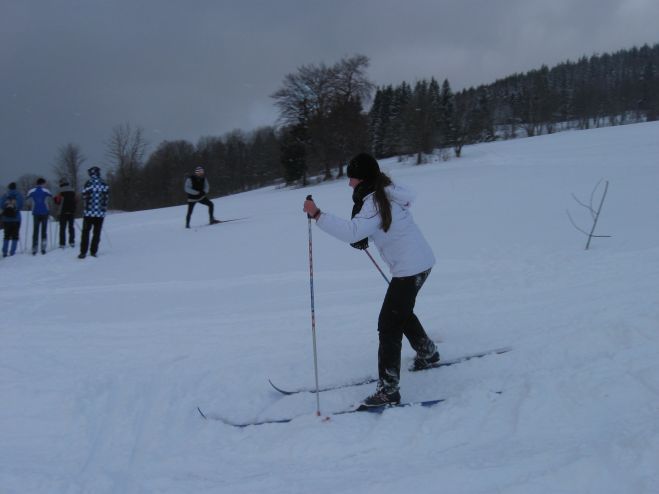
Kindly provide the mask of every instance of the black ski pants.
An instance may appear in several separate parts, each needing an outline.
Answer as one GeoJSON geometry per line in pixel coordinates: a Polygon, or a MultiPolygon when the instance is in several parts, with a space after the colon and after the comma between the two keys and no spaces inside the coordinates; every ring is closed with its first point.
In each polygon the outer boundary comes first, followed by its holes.
{"type": "Polygon", "coordinates": [[[68,227],[69,244],[73,245],[75,241],[74,214],[75,213],[61,213],[59,219],[59,243],[60,247],[64,247],[66,242],[66,232],[68,227]]]}
{"type": "Polygon", "coordinates": [[[395,277],[391,279],[379,316],[378,324],[379,340],[378,362],[379,384],[389,392],[398,390],[400,377],[402,337],[405,335],[413,349],[420,355],[424,357],[435,350],[435,345],[429,338],[419,320],[413,311],[417,295],[422,286],[430,273],[430,269],[419,274],[407,277],[395,277]]]}
{"type": "Polygon", "coordinates": [[[198,203],[206,205],[208,207],[209,217],[209,221],[212,221],[214,218],[214,206],[213,202],[206,197],[198,201],[188,202],[188,209],[186,217],[186,226],[189,226],[193,210],[196,204],[198,203]]]}
{"type": "Polygon", "coordinates": [[[89,248],[91,255],[96,255],[99,245],[101,237],[101,233],[104,217],[92,217],[86,216],[83,220],[83,224],[80,248],[80,254],[85,256],[89,248]],[[91,242],[91,249],[89,246],[89,242],[90,232],[93,228],[93,232],[91,242]]]}
{"type": "Polygon", "coordinates": [[[32,249],[33,253],[37,252],[39,244],[39,234],[41,231],[41,248],[42,252],[45,252],[47,247],[47,237],[48,215],[33,215],[33,228],[32,249]]]}

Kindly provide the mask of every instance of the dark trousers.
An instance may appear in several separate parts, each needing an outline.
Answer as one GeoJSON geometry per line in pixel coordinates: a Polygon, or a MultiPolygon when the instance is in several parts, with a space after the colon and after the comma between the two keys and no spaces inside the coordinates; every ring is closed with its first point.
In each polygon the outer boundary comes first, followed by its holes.
{"type": "Polygon", "coordinates": [[[413,349],[421,356],[429,356],[435,349],[434,343],[430,340],[420,322],[413,311],[417,294],[431,271],[428,270],[413,276],[392,278],[379,315],[378,326],[379,337],[378,368],[380,385],[389,391],[397,390],[399,386],[401,355],[402,336],[405,335],[413,349]]]}
{"type": "Polygon", "coordinates": [[[206,205],[208,207],[209,217],[209,221],[212,221],[214,218],[214,206],[213,202],[206,197],[198,201],[192,202],[188,202],[188,209],[186,217],[186,226],[189,226],[192,213],[195,206],[198,203],[206,205]]]}
{"type": "Polygon", "coordinates": [[[104,217],[84,217],[80,247],[80,254],[85,255],[89,248],[91,255],[96,255],[101,237],[101,233],[104,217]],[[93,232],[91,242],[91,249],[89,246],[89,238],[91,229],[93,228],[93,232]]]}
{"type": "Polygon", "coordinates": [[[21,222],[17,221],[4,221],[4,240],[19,240],[19,234],[20,230],[21,222]]]}
{"type": "Polygon", "coordinates": [[[32,249],[34,254],[38,250],[39,240],[39,232],[41,232],[41,248],[42,252],[45,252],[47,245],[47,235],[48,215],[33,215],[33,219],[34,223],[33,228],[32,249]]]}
{"type": "Polygon", "coordinates": [[[21,222],[17,221],[13,221],[9,222],[5,221],[4,224],[4,239],[2,248],[2,252],[3,256],[14,255],[16,251],[17,243],[19,239],[19,234],[21,222]]]}
{"type": "Polygon", "coordinates": [[[59,219],[59,243],[60,247],[65,247],[66,232],[68,226],[68,230],[69,244],[73,245],[75,242],[74,213],[61,213],[59,219]]]}

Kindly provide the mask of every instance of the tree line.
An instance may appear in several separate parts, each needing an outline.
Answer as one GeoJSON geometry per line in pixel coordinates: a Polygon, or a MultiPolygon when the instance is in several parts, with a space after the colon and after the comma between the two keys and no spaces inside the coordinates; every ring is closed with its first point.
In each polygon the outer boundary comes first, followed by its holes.
{"type": "MultiPolygon", "coordinates": [[[[264,127],[248,132],[235,130],[225,135],[202,137],[194,144],[185,140],[163,141],[147,156],[148,143],[141,128],[125,123],[114,128],[107,143],[106,177],[112,189],[111,208],[126,211],[172,206],[184,202],[182,189],[185,176],[197,165],[204,166],[211,182],[213,196],[227,195],[277,183],[306,185],[312,176],[319,180],[341,177],[348,159],[357,152],[368,150],[378,158],[412,154],[420,164],[437,149],[446,159],[450,150],[459,158],[465,144],[530,136],[573,128],[586,128],[657,120],[659,116],[659,44],[588,57],[507,77],[489,84],[454,92],[447,78],[440,83],[434,78],[378,87],[367,77],[368,57],[361,55],[346,57],[333,65],[317,64],[304,65],[284,77],[280,87],[271,96],[279,113],[277,125],[264,127]]],[[[53,171],[59,177],[66,177],[78,191],[85,158],[79,146],[70,142],[58,150],[53,171]]],[[[25,175],[19,181],[19,187],[27,189],[34,184],[35,176],[25,175]]]]}
{"type": "Polygon", "coordinates": [[[659,44],[614,53],[581,58],[576,62],[564,62],[550,69],[546,66],[521,74],[515,74],[487,85],[465,89],[454,94],[447,79],[440,86],[435,79],[418,81],[412,86],[405,82],[396,87],[389,86],[378,88],[369,115],[369,134],[371,150],[377,157],[416,154],[418,163],[435,149],[452,148],[459,158],[463,146],[467,144],[535,135],[573,128],[584,129],[595,127],[657,120],[659,116],[659,44]]]}

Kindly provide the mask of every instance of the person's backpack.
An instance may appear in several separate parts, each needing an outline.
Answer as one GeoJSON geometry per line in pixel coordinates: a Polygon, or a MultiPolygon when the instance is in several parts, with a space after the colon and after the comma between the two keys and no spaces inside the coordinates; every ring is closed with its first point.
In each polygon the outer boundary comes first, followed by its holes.
{"type": "Polygon", "coordinates": [[[16,199],[15,197],[11,197],[6,199],[3,205],[3,216],[10,218],[16,217],[17,212],[16,199]]]}

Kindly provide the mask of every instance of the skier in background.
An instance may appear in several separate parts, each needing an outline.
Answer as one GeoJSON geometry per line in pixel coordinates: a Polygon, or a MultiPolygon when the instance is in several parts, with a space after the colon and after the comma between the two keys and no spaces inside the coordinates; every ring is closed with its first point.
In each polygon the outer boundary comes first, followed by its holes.
{"type": "Polygon", "coordinates": [[[208,180],[205,177],[205,172],[203,166],[197,166],[192,174],[185,178],[184,190],[187,194],[188,209],[187,211],[185,228],[190,228],[190,221],[193,210],[196,204],[199,203],[206,205],[208,207],[209,219],[209,224],[215,224],[220,222],[214,218],[214,203],[207,198],[210,188],[208,180]]]}
{"type": "Polygon", "coordinates": [[[100,167],[94,166],[87,170],[90,178],[85,184],[82,190],[82,195],[84,203],[83,220],[83,227],[81,239],[79,259],[85,259],[88,249],[93,257],[96,257],[101,237],[101,232],[105,215],[108,207],[109,199],[109,186],[100,178],[100,167]],[[90,248],[89,244],[89,237],[93,227],[93,234],[90,248]]]}
{"type": "Polygon", "coordinates": [[[382,258],[389,266],[392,276],[378,319],[379,344],[378,357],[378,381],[376,392],[363,401],[364,407],[376,407],[400,402],[399,386],[402,336],[406,336],[416,353],[413,369],[420,370],[440,360],[434,341],[430,339],[413,311],[417,294],[427,278],[435,262],[433,252],[412,217],[410,209],[414,194],[403,188],[393,184],[388,176],[382,173],[375,158],[363,152],[351,160],[347,169],[349,184],[353,189],[353,207],[351,220],[346,220],[320,210],[312,200],[305,200],[303,209],[315,222],[320,229],[358,249],[367,249],[369,238],[374,242],[382,258]]]}
{"type": "Polygon", "coordinates": [[[8,185],[8,190],[0,199],[0,207],[2,211],[0,219],[4,226],[4,238],[2,248],[2,253],[3,257],[12,256],[15,254],[19,237],[21,222],[21,211],[24,204],[24,200],[22,194],[16,190],[16,183],[13,182],[8,185]]]}
{"type": "Polygon", "coordinates": [[[59,247],[64,248],[66,244],[66,232],[68,227],[68,235],[70,248],[75,246],[75,232],[74,223],[77,200],[76,194],[74,190],[66,179],[61,179],[59,183],[60,188],[58,193],[54,198],[54,202],[60,207],[59,214],[59,247]]]}
{"type": "Polygon", "coordinates": [[[26,197],[32,200],[33,206],[32,211],[34,224],[33,225],[32,254],[36,256],[39,246],[39,232],[41,232],[41,253],[46,255],[47,243],[47,228],[50,210],[49,212],[48,198],[52,198],[52,194],[45,186],[46,180],[40,177],[36,182],[36,186],[29,190],[26,197]]]}

